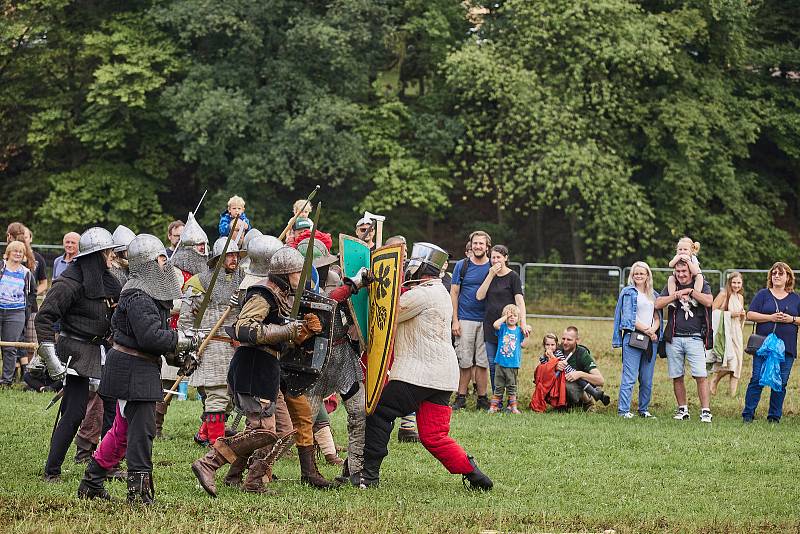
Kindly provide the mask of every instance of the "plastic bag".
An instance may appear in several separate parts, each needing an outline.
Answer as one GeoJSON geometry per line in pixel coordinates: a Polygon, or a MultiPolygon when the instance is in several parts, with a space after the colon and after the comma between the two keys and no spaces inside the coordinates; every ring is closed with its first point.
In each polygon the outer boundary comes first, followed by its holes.
{"type": "Polygon", "coordinates": [[[759,350],[758,349],[757,355],[766,359],[762,367],[759,379],[759,385],[769,387],[772,391],[781,392],[783,387],[780,370],[780,365],[785,359],[785,343],[772,332],[767,337],[759,350]]]}

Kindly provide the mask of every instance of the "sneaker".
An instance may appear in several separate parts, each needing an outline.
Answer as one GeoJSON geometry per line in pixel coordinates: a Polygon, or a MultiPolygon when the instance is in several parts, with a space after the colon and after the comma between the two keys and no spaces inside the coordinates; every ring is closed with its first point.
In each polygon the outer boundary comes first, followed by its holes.
{"type": "Polygon", "coordinates": [[[647,419],[647,418],[651,418],[655,419],[656,417],[648,411],[644,411],[639,413],[639,417],[647,419]]]}
{"type": "Polygon", "coordinates": [[[700,421],[706,423],[711,423],[712,421],[712,415],[710,410],[705,410],[705,409],[701,411],[700,421]]]}
{"type": "Polygon", "coordinates": [[[620,417],[624,419],[630,419],[634,418],[634,415],[630,412],[627,412],[620,414],[620,417]]]}
{"type": "Polygon", "coordinates": [[[675,412],[673,418],[676,420],[688,420],[690,419],[690,415],[688,410],[689,409],[684,407],[680,407],[675,410],[675,412]]]}
{"type": "Polygon", "coordinates": [[[464,395],[456,395],[456,397],[454,401],[451,406],[452,410],[454,411],[462,409],[466,406],[466,396],[464,395]]]}

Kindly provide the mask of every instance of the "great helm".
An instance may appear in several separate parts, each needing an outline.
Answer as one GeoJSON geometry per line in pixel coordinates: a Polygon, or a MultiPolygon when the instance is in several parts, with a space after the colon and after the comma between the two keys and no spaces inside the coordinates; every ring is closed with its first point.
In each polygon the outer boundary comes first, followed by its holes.
{"type": "Polygon", "coordinates": [[[187,246],[193,246],[205,243],[205,244],[209,243],[208,237],[202,228],[196,220],[193,213],[189,212],[187,219],[187,221],[181,234],[181,244],[187,246]]]}
{"type": "Polygon", "coordinates": [[[424,276],[440,276],[449,257],[449,254],[441,248],[434,244],[425,242],[420,242],[413,245],[412,252],[408,261],[405,272],[404,280],[417,280],[424,276]]]}
{"type": "Polygon", "coordinates": [[[130,243],[136,236],[134,232],[124,225],[119,225],[112,234],[112,239],[116,246],[115,245],[114,252],[122,252],[127,250],[130,243]]]}
{"type": "Polygon", "coordinates": [[[116,245],[110,232],[104,228],[98,227],[92,227],[83,232],[80,237],[79,242],[79,253],[75,256],[76,258],[88,255],[100,251],[114,248],[116,245]]]}
{"type": "Polygon", "coordinates": [[[269,274],[270,263],[271,259],[275,252],[284,246],[282,242],[273,236],[267,235],[262,235],[256,237],[249,242],[247,247],[247,251],[250,261],[249,265],[245,268],[245,273],[252,276],[265,277],[269,274]]]}
{"type": "MultiPolygon", "coordinates": [[[[214,266],[216,261],[221,255],[228,239],[227,237],[220,237],[214,242],[212,253],[207,263],[210,267],[214,266]]],[[[238,245],[232,238],[228,244],[226,253],[237,253],[240,259],[246,255],[245,251],[239,249],[238,245]]]]}
{"type": "Polygon", "coordinates": [[[283,274],[289,274],[302,271],[304,262],[304,258],[302,254],[293,247],[283,246],[274,253],[271,259],[269,268],[270,274],[278,275],[283,274]]]}
{"type": "Polygon", "coordinates": [[[155,261],[161,255],[166,256],[167,254],[164,246],[160,239],[155,236],[148,234],[140,234],[133,239],[128,246],[128,257],[129,267],[133,270],[148,262],[155,261]]]}
{"type": "Polygon", "coordinates": [[[264,235],[261,231],[255,228],[251,228],[251,229],[247,231],[244,237],[243,242],[243,246],[242,250],[247,251],[250,242],[255,238],[264,235]]]}

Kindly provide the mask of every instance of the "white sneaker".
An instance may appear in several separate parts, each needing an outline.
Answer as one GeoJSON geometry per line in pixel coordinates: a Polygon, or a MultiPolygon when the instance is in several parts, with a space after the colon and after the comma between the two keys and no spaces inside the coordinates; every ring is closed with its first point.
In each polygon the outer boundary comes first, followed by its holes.
{"type": "Polygon", "coordinates": [[[688,409],[684,407],[680,407],[675,410],[675,412],[673,418],[676,420],[689,420],[690,416],[688,409]]]}
{"type": "Polygon", "coordinates": [[[639,413],[639,417],[647,419],[647,418],[651,418],[655,419],[656,417],[648,411],[644,411],[639,413]]]}
{"type": "Polygon", "coordinates": [[[710,410],[702,410],[700,418],[700,421],[704,423],[711,423],[712,421],[712,414],[710,410]]]}
{"type": "Polygon", "coordinates": [[[634,418],[634,416],[631,412],[627,412],[619,415],[621,416],[619,417],[626,419],[630,419],[634,418]]]}

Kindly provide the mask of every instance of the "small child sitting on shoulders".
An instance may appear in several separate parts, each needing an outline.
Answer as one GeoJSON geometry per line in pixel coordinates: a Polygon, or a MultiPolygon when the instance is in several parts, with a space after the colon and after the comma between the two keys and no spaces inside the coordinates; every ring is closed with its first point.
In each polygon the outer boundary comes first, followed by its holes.
{"type": "Polygon", "coordinates": [[[297,216],[299,218],[308,218],[312,210],[312,204],[306,199],[301,199],[296,201],[293,205],[293,216],[297,216]]]}
{"type": "Polygon", "coordinates": [[[220,219],[218,227],[220,237],[226,237],[229,235],[231,226],[234,219],[238,217],[239,221],[236,226],[236,230],[242,237],[251,226],[249,220],[245,213],[245,202],[242,197],[235,195],[229,199],[226,210],[221,213],[220,219]]]}
{"type": "MultiPolygon", "coordinates": [[[[676,254],[673,259],[669,262],[669,267],[674,268],[676,264],[682,261],[687,263],[691,274],[694,279],[693,287],[698,293],[702,293],[704,282],[704,278],[701,271],[699,261],[696,255],[700,248],[700,243],[692,240],[691,238],[684,236],[678,242],[676,248],[676,254]]],[[[677,284],[674,274],[671,274],[668,279],[668,291],[671,296],[677,291],[677,284]]],[[[690,314],[691,300],[688,296],[681,299],[681,306],[685,311],[690,314]]]]}
{"type": "Polygon", "coordinates": [[[508,412],[515,414],[520,414],[517,404],[517,377],[521,361],[522,349],[526,344],[526,339],[519,324],[520,310],[515,304],[509,304],[503,308],[502,316],[493,325],[498,335],[498,346],[495,358],[495,385],[489,413],[498,413],[502,404],[504,392],[508,394],[508,412]]]}

